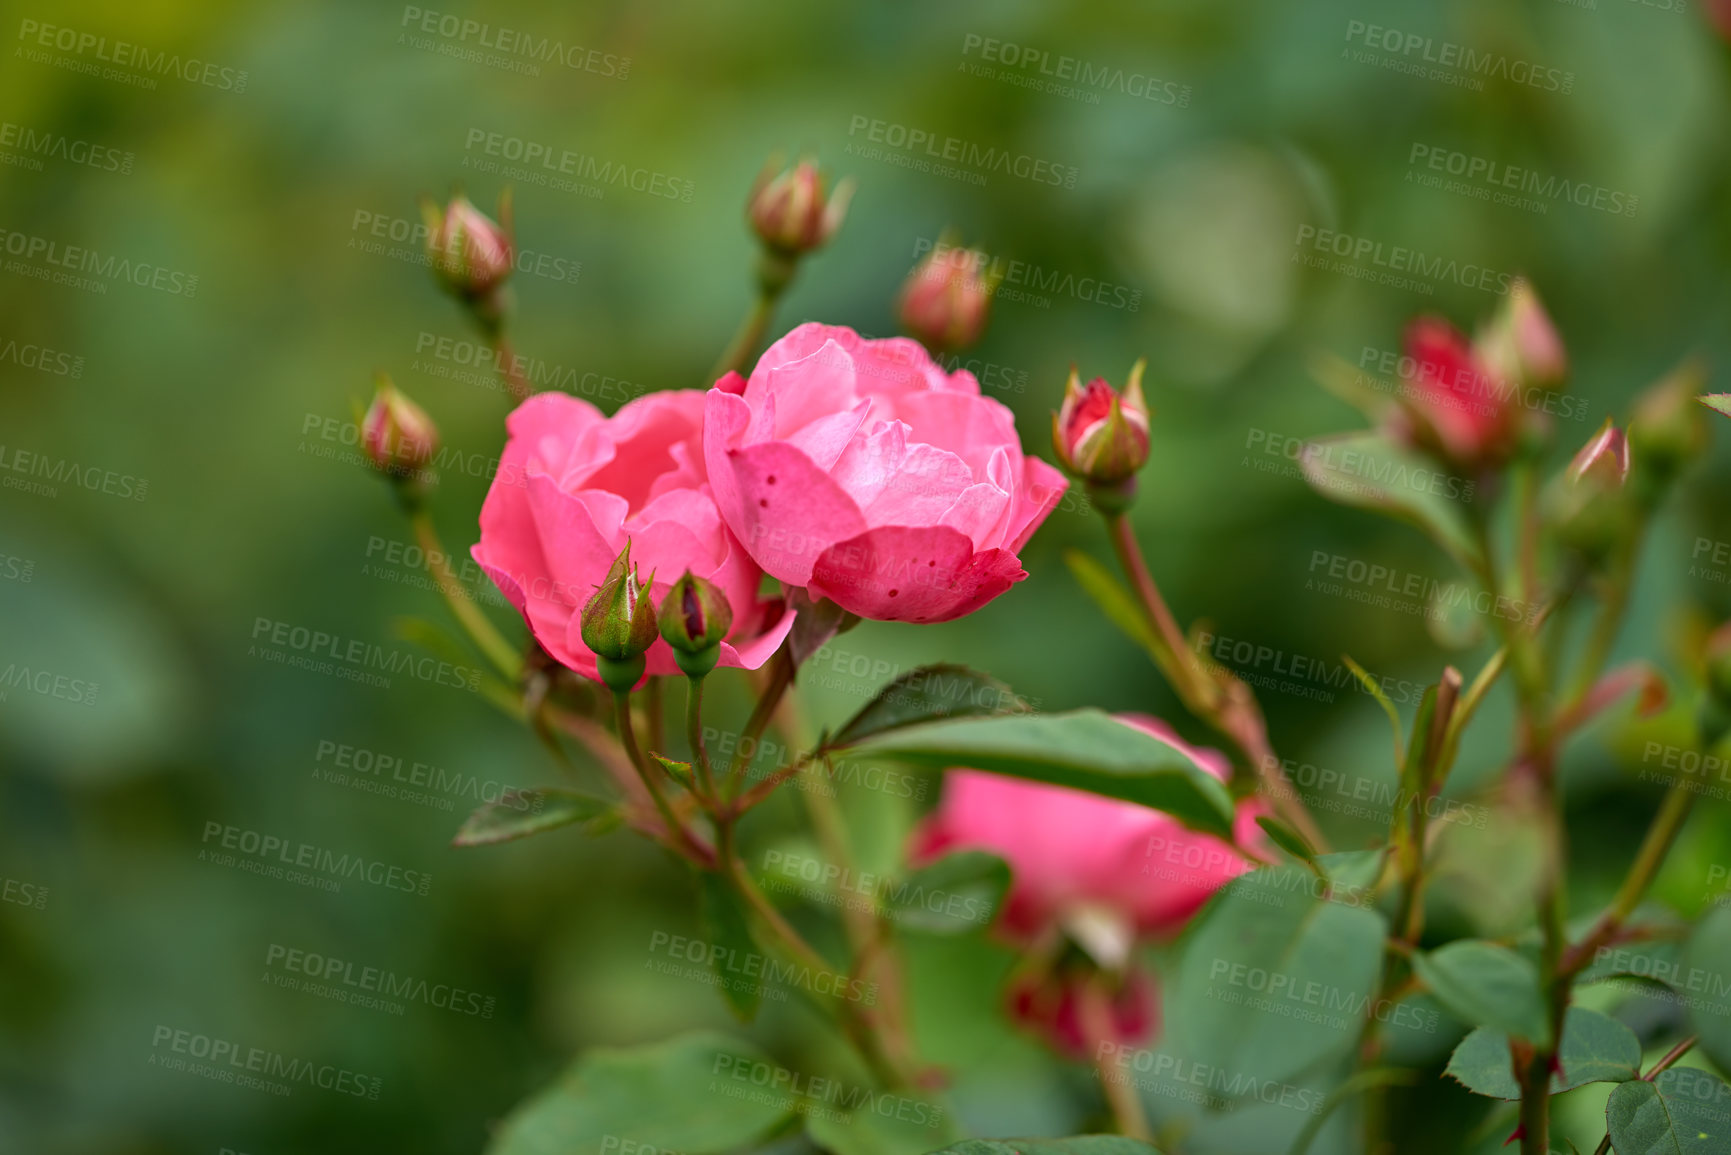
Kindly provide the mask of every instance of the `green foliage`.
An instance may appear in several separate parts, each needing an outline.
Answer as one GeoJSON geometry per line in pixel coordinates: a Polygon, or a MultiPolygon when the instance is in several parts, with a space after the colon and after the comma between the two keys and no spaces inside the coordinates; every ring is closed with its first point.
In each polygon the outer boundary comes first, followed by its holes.
{"type": "Polygon", "coordinates": [[[1317,897],[1318,880],[1308,871],[1292,867],[1263,868],[1234,880],[1214,898],[1189,936],[1173,985],[1168,1030],[1174,1047],[1237,1078],[1286,1080],[1350,1049],[1355,1043],[1375,997],[1381,974],[1386,921],[1374,910],[1317,897]]]}
{"type": "Polygon", "coordinates": [[[886,889],[884,896],[887,915],[904,928],[934,934],[955,934],[984,929],[997,911],[1010,885],[1011,871],[1003,859],[986,852],[969,850],[950,853],[923,867],[913,871],[886,889]]]}
{"type": "MultiPolygon", "coordinates": [[[[1556,1094],[1592,1082],[1622,1082],[1638,1077],[1641,1057],[1640,1041],[1628,1027],[1600,1013],[1573,1005],[1567,1010],[1559,1053],[1563,1071],[1552,1076],[1551,1093],[1556,1094]]],[[[1497,1099],[1516,1100],[1521,1092],[1513,1072],[1508,1033],[1488,1027],[1478,1027],[1463,1039],[1450,1058],[1446,1073],[1476,1093],[1497,1099]]]]}
{"type": "Polygon", "coordinates": [[[1726,1110],[1731,1098],[1731,1087],[1709,1073],[1687,1068],[1672,1068],[1661,1073],[1652,1082],[1640,1081],[1625,1082],[1613,1090],[1606,1109],[1607,1127],[1616,1155],[1722,1155],[1731,1149],[1731,1111],[1726,1110]]]}
{"type": "Polygon", "coordinates": [[[506,789],[496,801],[485,804],[467,818],[452,841],[456,846],[477,846],[513,840],[568,825],[581,824],[588,835],[602,833],[618,824],[619,818],[618,806],[606,800],[564,788],[540,788],[526,790],[506,789]]]}
{"type": "Polygon", "coordinates": [[[885,757],[934,768],[965,766],[1087,791],[1164,810],[1194,829],[1230,838],[1234,806],[1220,782],[1174,748],[1095,709],[1062,713],[939,721],[902,728],[865,741],[853,748],[859,755],[885,757]]]}
{"type": "Polygon", "coordinates": [[[1415,954],[1413,962],[1416,975],[1444,1006],[1470,1024],[1489,1026],[1540,1044],[1548,1043],[1550,1032],[1535,966],[1526,958],[1501,945],[1481,940],[1462,940],[1448,944],[1432,952],[1415,954]]]}
{"type": "MultiPolygon", "coordinates": [[[[1300,463],[1307,481],[1319,494],[1333,501],[1385,512],[1415,525],[1471,572],[1481,564],[1481,553],[1457,500],[1432,487],[1438,466],[1377,432],[1358,432],[1316,439],[1308,445],[1300,463]]],[[[1456,478],[1448,481],[1462,488],[1473,483],[1456,478]]]]}
{"type": "Polygon", "coordinates": [[[713,948],[710,952],[712,969],[717,979],[716,985],[733,1011],[741,1020],[749,1021],[755,1016],[761,997],[761,988],[757,980],[728,972],[729,961],[749,957],[757,953],[751,933],[748,915],[737,892],[717,872],[699,871],[698,878],[702,924],[706,938],[713,948]]]}
{"type": "Polygon", "coordinates": [[[694,1153],[723,1152],[759,1140],[791,1117],[793,1099],[782,1103],[773,1095],[755,1096],[753,1084],[730,1077],[745,1064],[775,1069],[775,1064],[751,1045],[711,1032],[696,1032],[651,1045],[628,1048],[596,1048],[577,1061],[550,1087],[527,1100],[506,1118],[487,1150],[489,1155],[567,1155],[574,1151],[597,1149],[603,1139],[629,1140],[652,1147],[694,1153]]]}
{"type": "Polygon", "coordinates": [[[870,738],[915,724],[951,718],[985,716],[1019,711],[1018,700],[1008,686],[994,677],[958,665],[941,662],[913,670],[886,685],[824,744],[833,749],[857,745],[870,738]]]}

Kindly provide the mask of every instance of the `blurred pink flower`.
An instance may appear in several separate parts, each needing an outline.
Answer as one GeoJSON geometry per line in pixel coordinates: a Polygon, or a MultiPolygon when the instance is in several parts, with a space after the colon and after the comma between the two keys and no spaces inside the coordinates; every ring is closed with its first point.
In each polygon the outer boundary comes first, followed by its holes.
{"type": "Polygon", "coordinates": [[[971,372],[945,373],[917,342],[906,339],[864,340],[849,328],[807,323],[769,347],[746,380],[732,373],[707,394],[703,443],[709,477],[721,515],[755,561],[772,576],[871,620],[940,622],[975,611],[1026,576],[1016,555],[1061,497],[1067,483],[1055,468],[1022,452],[1010,409],[983,396],[971,372]]]}
{"type": "MultiPolygon", "coordinates": [[[[580,613],[630,536],[633,561],[655,580],[650,594],[658,603],[687,569],[721,588],[733,611],[733,625],[721,647],[720,665],[756,669],[772,655],[792,624],[779,603],[759,603],[761,573],[723,524],[705,480],[700,438],[705,395],[688,390],[655,393],[630,401],[609,419],[587,402],[559,393],[540,393],[519,406],[507,419],[509,438],[480,516],[481,538],[471,553],[526,620],[538,641],[555,659],[588,678],[597,678],[595,654],[581,641],[580,613]]],[[[659,637],[646,655],[650,674],[677,674],[673,651],[659,637]]]]}
{"type": "MultiPolygon", "coordinates": [[[[1021,947],[1043,946],[1061,930],[1081,943],[1093,958],[1124,971],[1108,1010],[1114,1042],[1136,1042],[1158,1029],[1158,1005],[1153,978],[1135,968],[1130,949],[1136,939],[1176,935],[1215,891],[1251,867],[1226,841],[1189,830],[1163,812],[1089,793],[967,769],[948,770],[941,803],[915,833],[910,855],[918,863],[955,850],[983,850],[1007,860],[1013,879],[995,928],[1002,937],[1021,947]]],[[[1066,1053],[1081,1054],[1089,1043],[1081,1005],[1095,974],[1036,970],[1013,979],[1008,997],[1012,1013],[1066,1053]]],[[[1187,745],[1166,723],[1146,715],[1119,715],[1118,719],[1179,750],[1223,782],[1230,771],[1224,755],[1187,745]]],[[[1259,801],[1240,804],[1234,830],[1240,844],[1258,848],[1266,844],[1254,818],[1266,810],[1259,801]]]]}

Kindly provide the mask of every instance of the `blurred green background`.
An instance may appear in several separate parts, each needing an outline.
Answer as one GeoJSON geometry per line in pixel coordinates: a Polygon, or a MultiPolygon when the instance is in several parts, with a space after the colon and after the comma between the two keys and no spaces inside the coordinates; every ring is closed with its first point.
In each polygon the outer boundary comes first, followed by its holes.
{"type": "MultiPolygon", "coordinates": [[[[382,368],[480,465],[441,476],[434,512],[448,544],[466,551],[502,431],[505,396],[429,351],[475,337],[387,223],[458,183],[488,210],[506,180],[478,166],[490,132],[689,182],[689,200],[607,185],[599,196],[514,180],[518,245],[581,266],[575,277],[517,276],[514,342],[528,357],[647,389],[696,387],[747,306],[753,245],[741,216],[753,175],[774,150],[807,151],[860,186],[845,228],[803,271],[776,318],[777,333],[806,318],[894,333],[893,297],[920,247],[948,228],[1003,259],[1128,288],[1134,309],[1059,292],[1000,302],[977,358],[1038,454],[1069,365],[1117,381],[1146,355],[1155,447],[1134,517],[1171,603],[1230,638],[1427,682],[1446,656],[1416,616],[1306,589],[1318,551],[1443,579],[1449,562],[1412,531],[1320,500],[1257,447],[1258,436],[1309,437],[1362,424],[1309,379],[1312,354],[1396,350],[1403,322],[1424,310],[1474,325],[1499,298],[1445,278],[1420,293],[1304,265],[1305,225],[1533,278],[1567,341],[1588,420],[1558,424],[1559,460],[1687,353],[1724,363],[1731,310],[1727,52],[1701,13],[1630,1],[1470,0],[1445,5],[1351,0],[1033,4],[448,4],[428,10],[593,50],[582,68],[462,59],[475,40],[424,32],[419,8],[353,3],[6,3],[0,90],[0,262],[0,664],[63,677],[1,698],[0,1149],[23,1152],[476,1152],[500,1116],[582,1049],[729,1021],[708,987],[646,970],[651,935],[694,928],[689,882],[677,864],[623,832],[589,842],[572,832],[463,853],[448,844],[473,795],[386,798],[317,778],[324,742],[488,782],[547,784],[557,773],[537,744],[478,696],[398,675],[387,690],[275,663],[252,652],[260,619],[397,647],[397,618],[446,619],[392,551],[410,538],[384,487],[342,455],[340,426],[382,368]],[[159,1067],[164,1026],[378,1077],[377,1101],[303,1086],[284,1098],[159,1067]],[[200,859],[214,822],[431,874],[425,897],[349,880],[335,894],[200,859]],[[400,1016],[277,986],[273,945],[452,985],[493,1000],[490,1018],[411,1002],[400,1016]],[[1481,91],[1404,74],[1352,36],[1353,22],[1374,23],[1572,74],[1568,93],[1492,78],[1481,91]],[[1425,185],[1422,148],[1466,155],[1636,199],[1632,215],[1547,198],[1535,209],[1425,185]],[[1073,188],[988,171],[983,181],[921,171],[870,138],[875,120],[1074,168],[1073,188]],[[101,277],[105,291],[41,280],[52,244],[197,276],[192,296],[101,277]],[[989,40],[1124,72],[1125,81],[1043,92],[989,40]],[[210,81],[158,74],[154,88],[100,72],[117,41],[217,65],[210,81]],[[11,485],[23,452],[82,471],[50,495],[11,485]],[[42,48],[44,24],[106,45],[42,48]]],[[[1083,597],[1061,562],[1069,546],[1106,556],[1097,519],[1070,503],[1023,553],[1029,580],[972,618],[938,627],[867,624],[839,641],[839,669],[806,695],[818,721],[844,718],[890,669],[943,658],[993,671],[1044,708],[1175,709],[1156,673],[1083,597]]],[[[1090,1081],[990,1019],[1008,955],[980,942],[917,944],[915,1007],[926,1052],[956,1068],[955,1101],[966,1127],[985,1134],[1064,1133],[1100,1121],[1090,1081]]],[[[1731,541],[1723,444],[1691,474],[1652,541],[1623,650],[1675,667],[1679,622],[1729,611],[1726,585],[1696,566],[1699,539],[1731,541]]],[[[1569,765],[1583,904],[1609,890],[1657,794],[1638,762],[1587,739],[1569,765]]],[[[1368,698],[1338,691],[1332,701],[1264,694],[1277,750],[1368,778],[1386,776],[1386,724],[1368,698]]],[[[1686,833],[1663,897],[1697,909],[1711,864],[1731,861],[1731,823],[1720,803],[1706,805],[1686,833]]],[[[917,806],[844,792],[860,840],[888,862],[917,806]]],[[[807,1012],[784,1003],[752,1030],[788,1063],[820,1072],[846,1060],[802,1051],[807,1012]]],[[[1478,1108],[1440,1084],[1406,1106],[1437,1120],[1434,1151],[1458,1150],[1478,1108]]],[[[1499,702],[1457,774],[1463,792],[1497,767],[1510,716],[1499,702]]],[[[792,803],[771,808],[748,837],[766,847],[797,825],[792,803]]],[[[1367,844],[1374,826],[1323,811],[1340,846],[1367,844]]],[[[1499,900],[1495,873],[1460,892],[1469,913],[1499,900]]]]}

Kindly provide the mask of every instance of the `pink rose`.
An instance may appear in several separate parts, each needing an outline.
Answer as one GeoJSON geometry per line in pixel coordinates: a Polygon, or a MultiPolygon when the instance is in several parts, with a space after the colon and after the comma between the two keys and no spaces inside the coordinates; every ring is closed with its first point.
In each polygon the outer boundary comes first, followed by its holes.
{"type": "MultiPolygon", "coordinates": [[[[644,575],[655,574],[651,594],[658,601],[687,569],[719,586],[734,611],[734,623],[721,647],[720,665],[756,669],[774,653],[793,622],[778,603],[760,603],[757,594],[762,574],[723,524],[706,481],[700,440],[704,400],[701,391],[652,393],[627,403],[610,419],[588,403],[560,393],[541,393],[524,402],[507,419],[509,438],[480,516],[481,537],[471,554],[524,617],[538,641],[555,659],[588,678],[597,678],[596,657],[582,642],[579,613],[630,536],[633,560],[644,575]]],[[[669,645],[659,638],[646,655],[649,674],[678,673],[669,645]]]]}
{"type": "Polygon", "coordinates": [[[849,329],[808,322],[767,349],[747,380],[732,373],[707,394],[703,446],[717,506],[729,528],[766,573],[868,619],[941,622],[975,611],[1026,576],[1016,554],[1056,504],[1067,484],[1057,470],[1022,452],[1010,409],[984,396],[970,372],[944,373],[918,343],[907,339],[865,340],[849,329]]]}
{"type": "MultiPolygon", "coordinates": [[[[1024,781],[976,770],[955,769],[947,772],[941,804],[915,834],[913,857],[922,862],[953,850],[977,849],[994,853],[1010,863],[1013,879],[997,928],[1014,942],[1032,942],[1069,915],[1088,909],[1112,913],[1138,936],[1167,936],[1180,930],[1217,888],[1249,869],[1249,864],[1224,840],[1188,830],[1164,812],[1072,789],[1024,781]]],[[[1219,752],[1187,746],[1165,722],[1143,715],[1117,715],[1120,721],[1143,730],[1187,755],[1224,782],[1230,766],[1219,752]]],[[[1254,820],[1263,807],[1254,801],[1239,806],[1234,832],[1242,845],[1260,846],[1261,833],[1254,820]]]]}

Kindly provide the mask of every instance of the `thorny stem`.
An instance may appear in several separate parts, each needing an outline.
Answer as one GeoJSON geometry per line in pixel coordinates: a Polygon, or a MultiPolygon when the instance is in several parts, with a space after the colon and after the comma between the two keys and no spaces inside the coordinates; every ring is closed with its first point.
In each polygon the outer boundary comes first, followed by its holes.
{"type": "Polygon", "coordinates": [[[408,514],[414,534],[425,558],[426,566],[451,611],[476,645],[507,679],[515,681],[521,676],[523,665],[520,655],[503,637],[462,587],[444,559],[447,555],[426,506],[417,502],[410,507],[408,514]]]}
{"type": "Polygon", "coordinates": [[[1104,513],[1108,534],[1122,568],[1126,572],[1157,639],[1168,658],[1164,671],[1187,708],[1232,740],[1256,772],[1275,809],[1319,851],[1326,851],[1329,845],[1300,798],[1286,789],[1279,777],[1279,764],[1268,741],[1266,725],[1250,688],[1233,678],[1224,689],[1204,670],[1160,592],[1145,561],[1129,521],[1123,513],[1104,513]]]}

